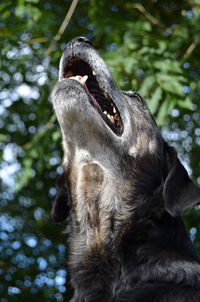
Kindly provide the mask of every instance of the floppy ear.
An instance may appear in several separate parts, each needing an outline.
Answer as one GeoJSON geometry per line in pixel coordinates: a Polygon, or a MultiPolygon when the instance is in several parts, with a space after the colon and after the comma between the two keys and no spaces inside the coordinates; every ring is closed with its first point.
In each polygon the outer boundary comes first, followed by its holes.
{"type": "Polygon", "coordinates": [[[166,145],[165,149],[167,153],[167,158],[168,174],[165,181],[163,193],[165,205],[166,210],[173,216],[177,216],[181,214],[185,211],[200,203],[200,188],[197,187],[189,177],[187,172],[179,160],[176,153],[175,149],[166,145]]]}
{"type": "Polygon", "coordinates": [[[57,193],[55,200],[54,200],[52,209],[51,214],[56,222],[58,222],[58,223],[63,221],[67,218],[69,210],[69,192],[67,186],[66,180],[65,178],[65,174],[63,173],[58,179],[56,183],[57,193]]]}

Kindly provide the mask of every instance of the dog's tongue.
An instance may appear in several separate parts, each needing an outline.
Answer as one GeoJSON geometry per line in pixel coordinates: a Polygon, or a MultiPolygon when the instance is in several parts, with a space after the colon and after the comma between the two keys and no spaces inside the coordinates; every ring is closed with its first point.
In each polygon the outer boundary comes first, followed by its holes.
{"type": "Polygon", "coordinates": [[[69,79],[73,79],[81,83],[81,84],[90,96],[93,101],[98,108],[101,109],[101,108],[98,102],[97,101],[89,91],[87,87],[86,82],[88,78],[88,76],[87,75],[83,76],[81,76],[77,75],[77,76],[70,77],[69,79]]]}
{"type": "Polygon", "coordinates": [[[75,76],[69,77],[69,79],[73,79],[79,81],[83,86],[85,89],[86,84],[85,84],[88,78],[88,76],[87,75],[83,76],[80,76],[79,75],[75,76]]]}

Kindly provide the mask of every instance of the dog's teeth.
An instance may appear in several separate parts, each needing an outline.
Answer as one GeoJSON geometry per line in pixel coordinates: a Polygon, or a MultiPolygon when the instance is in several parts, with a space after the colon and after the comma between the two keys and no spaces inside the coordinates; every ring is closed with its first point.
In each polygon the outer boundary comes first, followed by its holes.
{"type": "Polygon", "coordinates": [[[113,113],[117,114],[116,113],[116,109],[117,108],[113,107],[113,113]]]}
{"type": "Polygon", "coordinates": [[[114,116],[115,121],[119,121],[119,118],[117,114],[114,116]]]}
{"type": "Polygon", "coordinates": [[[113,116],[112,116],[109,114],[107,114],[107,117],[111,120],[109,121],[114,122],[114,120],[113,116]]]}
{"type": "Polygon", "coordinates": [[[92,73],[95,77],[96,75],[96,74],[94,70],[93,69],[92,73]]]}
{"type": "Polygon", "coordinates": [[[116,125],[118,126],[122,126],[122,124],[120,120],[117,120],[116,125]]]}
{"type": "Polygon", "coordinates": [[[105,91],[104,93],[104,97],[107,99],[109,99],[109,97],[107,93],[105,91]]]}
{"type": "Polygon", "coordinates": [[[80,83],[84,86],[88,78],[88,76],[86,75],[80,79],[80,83]]]}
{"type": "Polygon", "coordinates": [[[119,122],[120,124],[119,119],[117,114],[113,115],[109,114],[107,111],[103,111],[103,112],[111,122],[117,126],[119,126],[119,122]]]}

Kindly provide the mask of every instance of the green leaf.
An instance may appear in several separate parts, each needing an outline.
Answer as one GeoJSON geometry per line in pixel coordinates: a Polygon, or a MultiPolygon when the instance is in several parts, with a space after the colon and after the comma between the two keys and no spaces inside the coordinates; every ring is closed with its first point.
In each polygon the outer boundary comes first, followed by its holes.
{"type": "Polygon", "coordinates": [[[30,156],[33,158],[38,158],[38,154],[39,156],[37,149],[36,148],[32,148],[30,151],[30,156]]]}
{"type": "Polygon", "coordinates": [[[23,187],[23,186],[27,184],[29,180],[33,175],[32,173],[32,169],[30,168],[25,168],[22,173],[22,171],[21,171],[20,175],[17,176],[15,180],[16,191],[20,191],[23,187]]]}
{"type": "Polygon", "coordinates": [[[165,124],[166,122],[166,120],[165,120],[168,114],[169,107],[169,103],[166,99],[162,104],[159,110],[156,120],[158,125],[160,126],[165,124]]]}
{"type": "Polygon", "coordinates": [[[167,81],[172,82],[176,81],[177,82],[186,83],[187,81],[187,79],[182,75],[178,75],[167,73],[159,72],[161,73],[157,73],[157,77],[158,81],[167,81]]]}
{"type": "Polygon", "coordinates": [[[59,129],[58,131],[56,131],[52,133],[52,137],[53,141],[57,141],[61,136],[61,133],[59,129]]]}
{"type": "Polygon", "coordinates": [[[177,77],[172,77],[169,75],[163,75],[161,73],[158,77],[158,81],[163,90],[164,90],[171,93],[182,97],[183,95],[184,97],[183,88],[181,84],[176,78],[177,77]]]}
{"type": "Polygon", "coordinates": [[[158,61],[154,62],[153,65],[154,67],[163,71],[166,72],[166,71],[173,72],[181,73],[182,71],[182,70],[179,65],[179,62],[177,61],[173,61],[169,59],[165,59],[167,60],[158,61]]]}
{"type": "Polygon", "coordinates": [[[132,30],[131,32],[129,31],[125,33],[124,38],[124,40],[125,46],[126,44],[128,48],[133,50],[134,49],[137,47],[137,44],[132,33],[132,30]]]}
{"type": "Polygon", "coordinates": [[[145,96],[146,94],[146,96],[149,95],[149,91],[155,83],[156,81],[156,79],[154,75],[149,75],[151,76],[146,77],[140,89],[139,88],[139,92],[140,94],[145,96]]]}
{"type": "Polygon", "coordinates": [[[26,0],[27,4],[28,2],[31,3],[39,3],[39,0],[26,0]]]}
{"type": "Polygon", "coordinates": [[[158,47],[157,52],[158,54],[162,54],[166,51],[167,47],[167,45],[166,41],[162,41],[164,40],[158,42],[158,47]]]}
{"type": "MultiPolygon", "coordinates": [[[[193,12],[196,18],[198,17],[199,19],[200,15],[200,7],[197,6],[193,8],[193,12]]],[[[198,5],[199,5],[199,4],[198,3],[198,5]]]]}
{"type": "Polygon", "coordinates": [[[30,6],[32,5],[27,5],[26,7],[26,11],[31,17],[34,21],[38,21],[40,19],[41,15],[42,15],[40,10],[36,7],[30,6]]]}
{"type": "Polygon", "coordinates": [[[130,74],[132,73],[134,64],[135,64],[137,63],[135,59],[131,57],[129,58],[125,58],[123,61],[124,68],[127,73],[130,74]]]}
{"type": "Polygon", "coordinates": [[[9,139],[8,135],[2,134],[0,134],[0,142],[8,142],[9,140],[9,139]]]}
{"type": "Polygon", "coordinates": [[[25,6],[23,5],[18,5],[15,10],[15,15],[18,17],[23,17],[25,12],[25,6]]]}
{"type": "Polygon", "coordinates": [[[26,168],[30,168],[32,164],[32,159],[30,158],[25,158],[23,161],[23,163],[26,168]]]}
{"type": "Polygon", "coordinates": [[[155,114],[158,108],[160,100],[161,100],[162,96],[162,89],[159,87],[158,86],[152,95],[152,98],[149,100],[148,105],[150,110],[152,114],[155,114]]]}
{"type": "Polygon", "coordinates": [[[1,3],[0,6],[0,12],[1,12],[7,7],[10,5],[10,1],[6,1],[6,3],[1,3]]]}
{"type": "Polygon", "coordinates": [[[150,23],[148,22],[143,22],[142,25],[143,30],[147,31],[148,32],[152,30],[152,27],[150,23]]]}
{"type": "Polygon", "coordinates": [[[25,16],[26,13],[31,19],[32,20],[29,19],[28,18],[28,22],[32,22],[33,21],[31,20],[37,21],[40,19],[41,15],[42,15],[40,10],[36,7],[32,6],[31,4],[27,4],[26,6],[22,4],[21,4],[17,6],[15,10],[15,13],[17,17],[21,17],[21,18],[25,16]]]}
{"type": "Polygon", "coordinates": [[[193,103],[190,97],[186,97],[186,99],[184,100],[179,100],[177,104],[178,104],[179,107],[185,109],[192,110],[193,106],[193,103]]]}

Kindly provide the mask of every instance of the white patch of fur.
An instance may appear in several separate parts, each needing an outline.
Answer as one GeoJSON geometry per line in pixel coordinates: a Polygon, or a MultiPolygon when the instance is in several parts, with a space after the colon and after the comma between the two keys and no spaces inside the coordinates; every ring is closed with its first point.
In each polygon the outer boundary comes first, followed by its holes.
{"type": "Polygon", "coordinates": [[[101,196],[99,206],[100,204],[101,221],[100,223],[102,230],[101,230],[104,235],[103,241],[107,243],[111,240],[116,238],[112,238],[113,234],[118,237],[122,226],[130,219],[134,212],[135,205],[129,203],[130,201],[129,199],[131,187],[129,183],[124,180],[122,175],[114,175],[109,173],[109,171],[105,171],[105,175],[104,180],[103,189],[101,192],[101,196]],[[114,229],[111,231],[111,214],[114,221],[114,226],[113,224],[114,229]]]}
{"type": "MultiPolygon", "coordinates": [[[[77,202],[76,211],[77,219],[80,225],[80,232],[85,235],[86,241],[84,244],[89,248],[95,242],[101,242],[105,244],[109,243],[111,239],[114,240],[113,234],[118,237],[122,226],[130,219],[134,212],[135,205],[132,202],[130,205],[131,186],[130,182],[124,179],[121,171],[117,169],[118,165],[116,163],[117,159],[113,157],[113,162],[110,160],[112,155],[110,149],[106,150],[110,153],[101,152],[99,155],[98,161],[91,158],[91,155],[85,150],[77,149],[74,157],[75,163],[73,167],[74,171],[72,172],[77,176],[75,192],[77,202]],[[89,206],[88,202],[85,198],[82,183],[83,185],[84,171],[84,166],[90,164],[96,164],[103,170],[103,182],[101,186],[96,188],[93,198],[94,203],[98,195],[99,219],[99,230],[90,227],[88,220],[89,206]],[[114,220],[114,229],[111,231],[111,225],[114,220]],[[105,154],[107,159],[105,162],[105,154]]],[[[102,149],[102,145],[101,147],[97,145],[96,148],[102,149]]]]}
{"type": "Polygon", "coordinates": [[[155,138],[154,140],[150,140],[149,143],[149,152],[152,154],[156,153],[157,146],[155,138]]]}
{"type": "Polygon", "coordinates": [[[138,151],[136,147],[135,146],[131,146],[131,148],[130,148],[128,153],[129,155],[134,157],[135,159],[137,157],[138,153],[138,151]]]}

